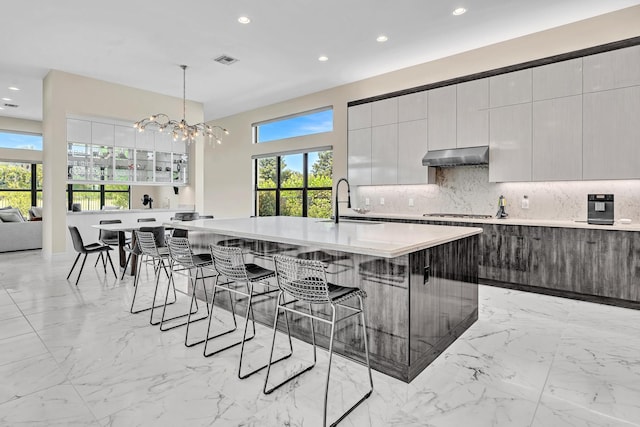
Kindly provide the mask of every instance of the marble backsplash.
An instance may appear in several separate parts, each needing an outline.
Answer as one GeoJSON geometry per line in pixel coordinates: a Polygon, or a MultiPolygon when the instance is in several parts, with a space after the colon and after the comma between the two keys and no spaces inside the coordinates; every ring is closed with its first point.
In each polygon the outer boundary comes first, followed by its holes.
{"type": "Polygon", "coordinates": [[[467,213],[496,215],[499,195],[504,195],[507,201],[506,210],[510,218],[561,220],[586,220],[587,212],[587,193],[610,193],[615,195],[614,215],[616,220],[629,217],[634,223],[640,222],[640,180],[576,181],[556,182],[496,183],[489,183],[489,166],[462,166],[450,168],[437,168],[436,181],[435,185],[407,185],[363,186],[355,189],[352,203],[354,207],[365,206],[368,197],[371,212],[416,214],[429,213],[467,213]],[[521,203],[524,195],[528,196],[529,208],[524,210],[521,203]],[[382,197],[385,204],[379,203],[382,197]],[[410,207],[410,198],[414,203],[410,207]]]}

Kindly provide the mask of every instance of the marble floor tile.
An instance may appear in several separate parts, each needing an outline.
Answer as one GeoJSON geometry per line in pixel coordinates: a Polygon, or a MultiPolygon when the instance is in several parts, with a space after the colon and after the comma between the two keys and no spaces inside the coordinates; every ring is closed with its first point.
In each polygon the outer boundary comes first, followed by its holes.
{"type": "Polygon", "coordinates": [[[65,382],[66,378],[50,354],[46,353],[0,366],[0,377],[2,380],[0,383],[0,405],[14,399],[18,399],[27,395],[65,382]]]}
{"type": "Polygon", "coordinates": [[[1,322],[0,331],[0,340],[17,336],[33,332],[33,329],[29,323],[27,319],[21,316],[22,317],[15,317],[4,320],[1,322]]]}
{"type": "MultiPolygon", "coordinates": [[[[321,425],[328,358],[325,350],[319,350],[316,368],[268,395],[263,394],[264,370],[244,380],[237,379],[239,346],[205,359],[202,344],[186,348],[184,326],[163,333],[149,323],[149,312],[130,315],[129,306],[134,290],[131,276],[119,281],[88,263],[79,286],[65,279],[74,257],[45,261],[37,250],[18,254],[0,254],[0,425],[44,426],[317,426],[321,425]]],[[[374,391],[367,400],[339,424],[346,427],[377,426],[519,426],[640,426],[640,311],[619,308],[487,286],[479,286],[479,320],[424,371],[409,384],[373,371],[374,391]]],[[[329,399],[329,420],[333,420],[367,389],[366,368],[337,356],[333,360],[329,399]]],[[[264,364],[271,344],[271,328],[258,324],[255,338],[246,345],[245,362],[248,369],[264,364]]],[[[311,346],[294,339],[294,356],[274,366],[269,380],[273,382],[307,365],[312,355],[311,346]]],[[[154,290],[153,275],[145,270],[139,290],[139,303],[150,304],[154,290]]],[[[167,310],[169,315],[186,312],[190,299],[178,292],[178,302],[167,310]]],[[[193,341],[206,334],[207,321],[192,324],[189,335],[193,341]]],[[[230,325],[228,313],[218,311],[213,324],[216,328],[230,325]]],[[[209,350],[228,344],[239,338],[239,331],[214,342],[209,350]]],[[[285,354],[287,347],[283,334],[277,334],[276,354],[285,354]]],[[[187,279],[179,278],[177,289],[183,290],[187,279]]]]}
{"type": "Polygon", "coordinates": [[[70,426],[84,427],[89,426],[99,426],[97,421],[72,385],[68,384],[62,384],[4,403],[0,405],[0,425],[7,426],[18,426],[22,425],[31,427],[70,426]]]}
{"type": "Polygon", "coordinates": [[[0,366],[32,357],[48,353],[48,349],[47,349],[38,335],[34,331],[27,333],[0,340],[0,366]]]}

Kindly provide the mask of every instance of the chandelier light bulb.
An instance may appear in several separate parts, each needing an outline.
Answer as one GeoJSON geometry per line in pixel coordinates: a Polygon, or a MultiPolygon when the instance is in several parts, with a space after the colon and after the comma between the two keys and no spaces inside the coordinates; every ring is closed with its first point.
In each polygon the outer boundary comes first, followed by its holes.
{"type": "Polygon", "coordinates": [[[212,126],[205,123],[198,123],[194,125],[189,125],[186,121],[186,65],[179,66],[183,71],[183,112],[182,119],[178,121],[170,118],[169,116],[163,113],[158,113],[138,121],[132,126],[142,133],[147,125],[152,125],[152,129],[162,132],[166,129],[172,136],[175,142],[181,137],[182,141],[194,142],[196,138],[202,135],[208,135],[219,140],[218,134],[223,133],[227,135],[230,133],[227,130],[219,126],[212,126]]]}

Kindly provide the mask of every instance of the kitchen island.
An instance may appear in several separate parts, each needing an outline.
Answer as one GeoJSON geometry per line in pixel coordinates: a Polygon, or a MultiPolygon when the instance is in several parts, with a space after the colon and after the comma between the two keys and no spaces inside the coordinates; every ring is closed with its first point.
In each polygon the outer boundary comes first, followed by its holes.
{"type": "MultiPolygon", "coordinates": [[[[273,269],[272,254],[282,254],[307,259],[323,260],[327,265],[327,277],[330,282],[346,286],[357,286],[366,291],[367,329],[372,368],[407,382],[412,380],[478,318],[478,236],[483,230],[479,228],[342,220],[338,225],[328,220],[292,217],[262,217],[257,218],[199,220],[171,224],[175,227],[187,229],[192,246],[207,250],[210,243],[238,246],[244,249],[246,262],[252,262],[273,269]]],[[[341,330],[337,331],[334,345],[337,352],[350,356],[362,354],[363,342],[360,328],[346,322],[341,330]]],[[[271,325],[275,301],[254,306],[256,320],[267,325],[271,325]]],[[[310,339],[309,321],[293,317],[292,334],[306,341],[310,339]]],[[[330,330],[324,325],[315,325],[318,343],[326,347],[330,330]]]]}

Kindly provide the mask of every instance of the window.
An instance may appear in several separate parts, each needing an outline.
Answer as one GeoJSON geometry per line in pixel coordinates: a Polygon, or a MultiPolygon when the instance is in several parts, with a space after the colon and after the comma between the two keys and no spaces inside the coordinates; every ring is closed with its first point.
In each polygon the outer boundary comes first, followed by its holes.
{"type": "Polygon", "coordinates": [[[255,159],[255,175],[256,179],[255,190],[255,215],[260,216],[271,216],[275,215],[312,217],[319,218],[330,218],[331,214],[332,170],[332,150],[278,155],[255,159]]]}
{"type": "Polygon", "coordinates": [[[19,209],[24,217],[28,218],[28,212],[31,206],[42,206],[42,165],[38,164],[11,162],[0,162],[0,208],[9,206],[19,209]]]}
{"type": "Polygon", "coordinates": [[[42,136],[34,134],[10,132],[6,132],[0,131],[0,148],[23,149],[42,151],[42,136]]]}
{"type": "Polygon", "coordinates": [[[68,184],[68,210],[72,210],[73,204],[79,204],[82,211],[100,210],[105,206],[112,206],[124,209],[129,209],[130,205],[130,186],[114,184],[110,185],[84,184],[68,184]]]}
{"type": "Polygon", "coordinates": [[[260,143],[289,138],[320,133],[333,131],[333,111],[331,107],[321,109],[272,120],[253,125],[254,137],[255,142],[260,143]]]}

